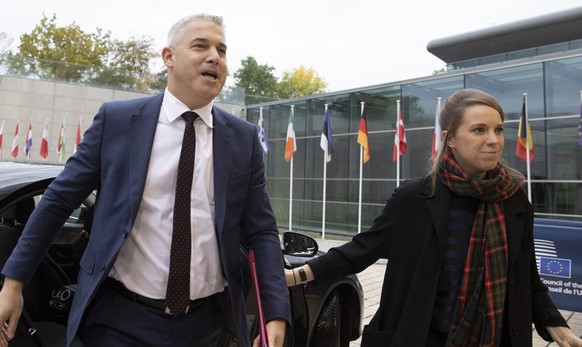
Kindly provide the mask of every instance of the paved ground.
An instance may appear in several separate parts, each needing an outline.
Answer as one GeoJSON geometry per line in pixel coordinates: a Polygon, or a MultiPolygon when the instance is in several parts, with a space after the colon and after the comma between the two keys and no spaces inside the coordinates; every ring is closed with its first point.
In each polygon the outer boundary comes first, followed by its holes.
{"type": "MultiPolygon", "coordinates": [[[[357,275],[364,289],[364,315],[363,324],[367,324],[375,312],[379,303],[385,268],[386,264],[376,263],[357,275]]],[[[575,334],[582,336],[582,312],[561,311],[562,314],[566,319],[575,334]]],[[[559,346],[555,343],[548,343],[542,339],[534,331],[533,346],[535,347],[550,346],[559,346]]],[[[360,339],[359,339],[350,343],[350,347],[360,347],[360,339]]]]}

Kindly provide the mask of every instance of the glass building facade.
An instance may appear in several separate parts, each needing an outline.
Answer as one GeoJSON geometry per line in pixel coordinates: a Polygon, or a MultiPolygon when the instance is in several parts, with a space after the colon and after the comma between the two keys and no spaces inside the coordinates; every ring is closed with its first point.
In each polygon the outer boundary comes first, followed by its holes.
{"type": "Polygon", "coordinates": [[[318,232],[322,231],[324,154],[320,146],[325,104],[329,105],[334,150],[331,162],[327,163],[325,234],[352,236],[358,232],[360,216],[360,145],[356,142],[361,113],[360,102],[365,103],[371,159],[363,165],[362,184],[361,230],[366,230],[380,213],[396,186],[396,164],[392,159],[395,132],[397,100],[401,100],[403,118],[407,140],[407,153],[401,157],[400,178],[405,180],[425,175],[430,165],[431,149],[438,98],[444,100],[460,88],[478,88],[494,96],[504,109],[506,120],[504,158],[506,162],[526,175],[526,162],[515,156],[518,123],[523,103],[523,94],[527,92],[527,105],[534,146],[535,157],[530,166],[532,203],[537,217],[582,220],[582,149],[576,141],[580,124],[582,77],[582,53],[562,57],[529,59],[520,63],[504,63],[451,71],[423,78],[290,100],[247,106],[247,119],[256,124],[262,107],[265,128],[270,148],[264,158],[269,191],[280,228],[285,229],[289,227],[290,163],[284,160],[285,143],[291,105],[294,105],[294,129],[297,137],[297,152],[293,155],[292,229],[318,232]]]}

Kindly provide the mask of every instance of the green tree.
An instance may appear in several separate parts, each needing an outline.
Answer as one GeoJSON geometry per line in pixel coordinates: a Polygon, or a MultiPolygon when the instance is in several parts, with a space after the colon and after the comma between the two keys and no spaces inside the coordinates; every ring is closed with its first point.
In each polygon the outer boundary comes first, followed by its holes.
{"type": "Polygon", "coordinates": [[[234,76],[235,80],[235,87],[245,88],[245,104],[254,104],[275,99],[276,97],[277,78],[273,74],[274,67],[266,65],[259,65],[255,58],[249,56],[241,61],[241,68],[235,72],[234,76]]]}
{"type": "Polygon", "coordinates": [[[23,34],[20,38],[18,54],[12,54],[8,57],[11,72],[15,74],[35,75],[39,78],[98,84],[114,88],[147,91],[158,88],[160,81],[159,76],[152,73],[150,66],[153,59],[157,54],[153,48],[153,39],[146,37],[133,37],[126,41],[111,39],[111,32],[96,28],[95,33],[85,33],[76,23],[61,27],[56,24],[57,19],[55,13],[50,18],[44,15],[41,21],[30,34],[23,34]]]}
{"type": "Polygon", "coordinates": [[[154,74],[150,77],[149,84],[149,88],[151,91],[158,92],[163,92],[167,84],[167,71],[168,70],[164,69],[163,70],[159,72],[154,74]]]}
{"type": "Polygon", "coordinates": [[[150,84],[156,83],[150,69],[151,61],[157,56],[157,52],[153,48],[153,38],[143,37],[132,37],[128,41],[114,40],[110,43],[110,51],[103,63],[104,67],[91,82],[111,86],[121,87],[125,89],[134,89],[140,91],[145,91],[150,90],[150,84]]]}
{"type": "Polygon", "coordinates": [[[311,95],[324,92],[328,85],[312,68],[306,68],[300,65],[300,67],[289,72],[284,73],[277,87],[277,94],[279,98],[285,99],[311,95]]]}
{"type": "Polygon", "coordinates": [[[40,22],[30,34],[23,34],[20,38],[19,52],[18,56],[22,59],[13,62],[12,68],[35,74],[42,78],[70,81],[81,81],[87,76],[89,68],[102,68],[104,59],[111,50],[109,32],[102,32],[99,28],[95,34],[87,34],[75,23],[68,26],[60,27],[56,25],[56,15],[49,18],[44,15],[40,22]]]}

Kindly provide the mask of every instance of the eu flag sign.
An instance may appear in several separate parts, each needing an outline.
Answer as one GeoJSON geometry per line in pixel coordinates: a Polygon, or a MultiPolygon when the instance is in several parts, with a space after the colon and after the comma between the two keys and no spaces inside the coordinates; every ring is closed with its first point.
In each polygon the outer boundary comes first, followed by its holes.
{"type": "Polygon", "coordinates": [[[571,278],[571,260],[569,259],[556,258],[544,257],[540,257],[539,270],[540,275],[544,275],[558,277],[567,278],[571,278]]]}

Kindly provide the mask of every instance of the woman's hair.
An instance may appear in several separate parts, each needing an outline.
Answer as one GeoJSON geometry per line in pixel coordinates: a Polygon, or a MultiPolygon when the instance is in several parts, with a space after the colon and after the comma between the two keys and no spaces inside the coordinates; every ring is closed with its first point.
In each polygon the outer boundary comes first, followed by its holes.
{"type": "MultiPolygon", "coordinates": [[[[446,134],[442,137],[439,150],[432,164],[429,174],[432,178],[433,193],[434,193],[439,165],[445,155],[451,152],[451,148],[447,144],[450,138],[455,136],[467,108],[477,105],[482,105],[490,107],[499,112],[502,122],[504,122],[504,113],[502,108],[494,97],[480,90],[466,88],[468,89],[461,89],[457,91],[445,100],[443,107],[441,108],[438,121],[442,131],[446,131],[446,134]]],[[[501,158],[499,164],[508,170],[515,171],[508,167],[501,158]]]]}
{"type": "Polygon", "coordinates": [[[206,14],[194,14],[181,19],[173,25],[170,29],[168,33],[167,40],[167,47],[175,47],[182,37],[185,27],[192,22],[199,21],[209,21],[217,25],[221,28],[224,28],[223,21],[222,17],[214,15],[206,14]]]}

